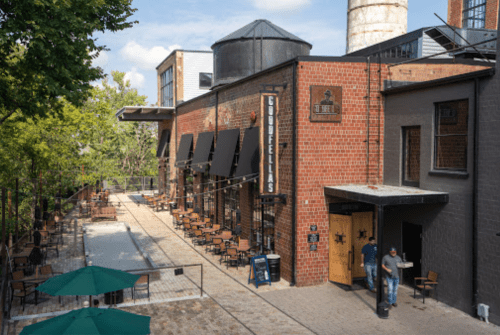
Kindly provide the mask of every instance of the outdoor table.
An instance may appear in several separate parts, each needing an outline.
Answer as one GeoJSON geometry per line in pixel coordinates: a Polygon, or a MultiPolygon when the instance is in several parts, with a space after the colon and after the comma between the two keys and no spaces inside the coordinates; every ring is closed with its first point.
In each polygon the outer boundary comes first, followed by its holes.
{"type": "Polygon", "coordinates": [[[26,249],[23,251],[19,253],[12,254],[11,257],[13,259],[17,258],[28,257],[30,255],[32,248],[28,249],[26,249]]]}
{"type": "Polygon", "coordinates": [[[201,229],[203,233],[209,233],[211,234],[219,230],[215,228],[203,228],[201,229]]]}
{"type": "Polygon", "coordinates": [[[191,226],[195,226],[200,227],[205,225],[207,223],[203,222],[195,222],[191,223],[191,226]]]}

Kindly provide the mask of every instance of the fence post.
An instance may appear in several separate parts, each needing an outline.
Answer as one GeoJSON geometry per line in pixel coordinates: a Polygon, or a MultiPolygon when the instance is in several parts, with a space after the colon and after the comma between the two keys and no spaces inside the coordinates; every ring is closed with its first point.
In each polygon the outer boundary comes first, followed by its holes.
{"type": "Polygon", "coordinates": [[[19,214],[18,210],[19,204],[19,188],[18,181],[19,183],[19,178],[16,178],[16,204],[15,211],[16,219],[15,230],[16,244],[19,238],[19,214]]]}
{"type": "Polygon", "coordinates": [[[5,196],[6,190],[4,186],[2,189],[2,245],[1,243],[2,248],[1,252],[2,262],[3,267],[2,270],[2,280],[1,303],[1,316],[0,314],[1,320],[0,325],[2,325],[5,312],[5,304],[8,281],[8,269],[6,257],[6,232],[5,211],[6,213],[5,196]]]}
{"type": "Polygon", "coordinates": [[[125,176],[124,178],[125,182],[124,180],[125,186],[125,194],[127,191],[127,179],[125,176]]]}
{"type": "Polygon", "coordinates": [[[77,255],[78,251],[77,244],[77,233],[78,223],[78,219],[75,218],[74,221],[74,247],[73,252],[74,250],[74,255],[77,255]]]}
{"type": "Polygon", "coordinates": [[[201,283],[200,288],[201,286],[200,298],[204,297],[203,296],[203,264],[201,264],[201,283]]]}

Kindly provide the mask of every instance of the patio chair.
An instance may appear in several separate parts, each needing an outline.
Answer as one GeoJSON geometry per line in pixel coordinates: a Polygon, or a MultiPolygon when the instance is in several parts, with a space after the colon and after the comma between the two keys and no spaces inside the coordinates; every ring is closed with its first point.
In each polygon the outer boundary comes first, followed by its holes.
{"type": "Polygon", "coordinates": [[[19,281],[17,280],[22,280],[25,276],[24,271],[20,270],[22,271],[16,271],[12,272],[12,280],[19,281]]]}
{"type": "Polygon", "coordinates": [[[212,239],[211,234],[209,233],[204,233],[204,240],[205,238],[204,245],[206,246],[205,248],[205,252],[207,252],[207,248],[210,246],[212,239]]]}
{"type": "Polygon", "coordinates": [[[220,265],[224,259],[225,261],[226,252],[227,248],[225,243],[223,241],[218,247],[219,252],[220,256],[219,263],[220,261],[220,265]]]}
{"type": "Polygon", "coordinates": [[[14,267],[13,271],[16,271],[21,270],[21,272],[24,272],[24,270],[28,270],[30,269],[30,265],[28,261],[28,257],[18,257],[14,258],[14,267]]]}
{"type": "Polygon", "coordinates": [[[226,253],[226,268],[235,263],[238,270],[239,261],[239,257],[238,252],[236,248],[227,248],[226,253]]]}
{"type": "Polygon", "coordinates": [[[421,291],[422,292],[423,302],[425,305],[425,297],[426,291],[435,291],[436,287],[438,284],[437,279],[438,275],[436,272],[430,271],[429,271],[427,277],[418,277],[414,278],[414,300],[416,297],[416,291],[417,289],[421,291]]]}
{"type": "Polygon", "coordinates": [[[206,239],[205,238],[203,235],[202,231],[198,229],[194,230],[194,236],[191,243],[200,245],[204,243],[206,239]]]}
{"type": "Polygon", "coordinates": [[[59,275],[64,273],[62,272],[54,272],[52,268],[51,264],[50,264],[40,267],[40,271],[41,275],[59,275]]]}
{"type": "MultiPolygon", "coordinates": [[[[28,285],[22,281],[16,282],[12,281],[14,282],[11,282],[11,291],[12,289],[11,300],[10,305],[12,305],[12,300],[13,302],[14,297],[19,298],[21,299],[21,303],[23,307],[23,312],[24,310],[26,297],[36,292],[35,290],[35,286],[33,285],[28,285]]],[[[37,298],[36,293],[35,295],[35,305],[37,305],[37,298]]]]}
{"type": "Polygon", "coordinates": [[[214,251],[214,248],[223,243],[222,239],[220,238],[212,238],[210,243],[207,245],[206,250],[206,252],[208,248],[209,250],[207,251],[214,251]]]}
{"type": "Polygon", "coordinates": [[[184,238],[189,237],[190,237],[190,236],[192,232],[192,228],[190,223],[184,223],[184,238]]]}
{"type": "Polygon", "coordinates": [[[149,274],[143,274],[136,282],[134,286],[132,288],[132,296],[134,300],[134,304],[135,302],[135,291],[143,291],[147,290],[147,294],[149,302],[150,301],[149,276],[149,274]]]}

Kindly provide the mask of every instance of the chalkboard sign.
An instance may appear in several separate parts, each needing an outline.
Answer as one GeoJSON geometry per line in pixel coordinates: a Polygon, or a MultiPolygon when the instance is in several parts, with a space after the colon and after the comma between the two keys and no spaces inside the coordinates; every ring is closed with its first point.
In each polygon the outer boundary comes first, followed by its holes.
{"type": "Polygon", "coordinates": [[[271,282],[269,272],[269,268],[266,254],[261,256],[256,256],[251,259],[249,279],[248,282],[249,284],[253,280],[255,280],[255,284],[257,289],[259,284],[267,282],[271,285],[271,282]]]}
{"type": "Polygon", "coordinates": [[[317,225],[311,225],[310,228],[311,231],[317,231],[317,225]]]}
{"type": "Polygon", "coordinates": [[[308,243],[312,243],[319,242],[319,234],[308,234],[308,243]]]}

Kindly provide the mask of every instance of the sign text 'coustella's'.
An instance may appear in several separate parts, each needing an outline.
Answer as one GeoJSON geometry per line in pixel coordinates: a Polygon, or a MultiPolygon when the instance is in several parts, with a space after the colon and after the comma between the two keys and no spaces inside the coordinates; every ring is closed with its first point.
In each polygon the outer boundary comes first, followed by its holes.
{"type": "Polygon", "coordinates": [[[278,111],[278,98],[274,95],[263,95],[262,97],[261,120],[263,121],[263,125],[261,128],[261,164],[260,169],[261,173],[260,192],[262,194],[277,194],[278,192],[278,139],[278,121],[277,117],[278,111]]]}

